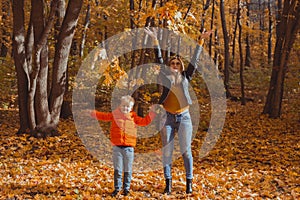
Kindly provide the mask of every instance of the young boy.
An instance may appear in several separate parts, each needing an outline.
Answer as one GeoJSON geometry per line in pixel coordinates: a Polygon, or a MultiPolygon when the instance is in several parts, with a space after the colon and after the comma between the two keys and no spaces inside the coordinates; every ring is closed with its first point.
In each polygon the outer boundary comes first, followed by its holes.
{"type": "Polygon", "coordinates": [[[99,120],[112,122],[110,130],[110,139],[113,146],[113,155],[114,177],[114,190],[110,196],[116,196],[122,188],[122,174],[124,170],[123,195],[126,196],[129,194],[130,184],[132,176],[132,166],[134,158],[134,148],[136,144],[137,130],[137,125],[142,126],[148,125],[155,116],[154,108],[152,107],[149,113],[145,118],[139,117],[136,113],[132,111],[134,104],[134,100],[131,96],[127,95],[128,96],[122,96],[120,104],[117,109],[109,113],[104,112],[92,111],[91,116],[99,120]]]}

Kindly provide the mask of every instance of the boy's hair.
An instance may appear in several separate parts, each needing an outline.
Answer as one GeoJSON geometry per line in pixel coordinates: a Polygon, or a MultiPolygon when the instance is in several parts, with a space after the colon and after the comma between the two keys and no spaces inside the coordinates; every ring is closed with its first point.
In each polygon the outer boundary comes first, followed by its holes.
{"type": "Polygon", "coordinates": [[[132,102],[134,105],[135,101],[134,98],[129,95],[124,95],[126,96],[122,96],[120,100],[120,104],[122,102],[127,102],[128,103],[132,102]]]}

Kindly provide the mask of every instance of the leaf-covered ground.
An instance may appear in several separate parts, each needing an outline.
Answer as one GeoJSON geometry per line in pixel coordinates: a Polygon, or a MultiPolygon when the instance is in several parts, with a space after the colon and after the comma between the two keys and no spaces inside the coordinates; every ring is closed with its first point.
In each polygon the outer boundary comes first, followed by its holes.
{"type": "MultiPolygon", "coordinates": [[[[198,149],[201,145],[201,137],[205,132],[199,132],[193,142],[194,166],[194,191],[192,195],[185,195],[185,182],[183,164],[181,158],[174,163],[173,174],[173,191],[171,196],[162,195],[164,184],[162,170],[134,173],[132,183],[132,190],[127,199],[269,199],[300,199],[300,131],[299,111],[285,102],[281,119],[270,119],[261,114],[263,104],[249,102],[246,106],[242,106],[237,102],[228,102],[228,110],[225,125],[220,138],[212,151],[202,159],[197,158],[198,149]]],[[[1,110],[0,133],[0,199],[111,199],[110,194],[113,189],[113,170],[96,159],[88,152],[77,135],[74,123],[70,120],[63,120],[59,128],[63,135],[45,139],[37,139],[26,135],[16,136],[18,125],[18,114],[16,110],[1,110]]],[[[124,198],[120,194],[117,198],[124,198]]]]}

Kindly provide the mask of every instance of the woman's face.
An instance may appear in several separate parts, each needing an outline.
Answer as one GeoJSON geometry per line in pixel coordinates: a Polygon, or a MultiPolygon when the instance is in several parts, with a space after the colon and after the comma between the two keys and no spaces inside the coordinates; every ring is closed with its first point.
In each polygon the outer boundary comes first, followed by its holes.
{"type": "Polygon", "coordinates": [[[170,66],[169,66],[171,71],[173,72],[177,72],[175,73],[180,72],[182,71],[182,69],[181,62],[177,59],[174,59],[170,61],[170,66]]]}

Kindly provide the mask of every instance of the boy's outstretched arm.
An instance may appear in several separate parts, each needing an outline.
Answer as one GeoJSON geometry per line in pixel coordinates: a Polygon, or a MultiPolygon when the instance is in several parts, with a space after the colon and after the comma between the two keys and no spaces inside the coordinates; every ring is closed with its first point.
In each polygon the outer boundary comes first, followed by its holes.
{"type": "Polygon", "coordinates": [[[150,124],[155,117],[156,115],[157,106],[159,105],[155,104],[157,105],[152,105],[150,108],[149,114],[146,117],[142,118],[144,117],[140,117],[135,113],[133,113],[133,116],[135,124],[141,126],[146,126],[150,124]]]}
{"type": "Polygon", "coordinates": [[[87,110],[83,111],[87,113],[86,114],[90,115],[89,116],[98,120],[105,121],[111,121],[113,120],[113,116],[112,113],[106,112],[101,112],[94,110],[87,110]]]}

